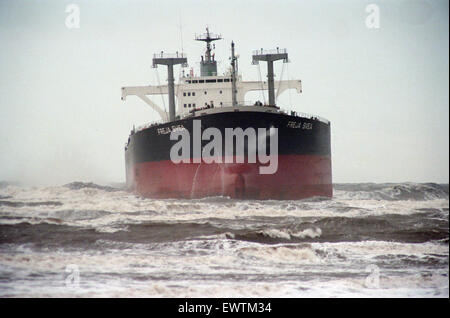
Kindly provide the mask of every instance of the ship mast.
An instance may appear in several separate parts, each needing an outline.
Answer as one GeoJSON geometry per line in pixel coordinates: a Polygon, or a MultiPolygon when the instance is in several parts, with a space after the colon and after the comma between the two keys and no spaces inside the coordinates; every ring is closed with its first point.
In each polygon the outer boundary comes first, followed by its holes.
{"type": "Polygon", "coordinates": [[[283,60],[284,64],[288,62],[288,55],[285,49],[281,49],[277,48],[276,50],[265,50],[261,49],[260,51],[254,51],[252,58],[252,64],[257,65],[259,61],[263,61],[267,62],[268,72],[267,76],[268,80],[268,85],[269,105],[275,106],[274,82],[274,77],[273,62],[279,60],[283,60]]]}
{"type": "Polygon", "coordinates": [[[210,33],[208,27],[206,27],[206,33],[195,37],[195,40],[200,41],[206,42],[206,49],[205,56],[202,56],[200,71],[201,69],[201,76],[217,76],[217,64],[214,58],[214,54],[212,54],[211,42],[222,39],[221,35],[217,34],[210,33]]]}
{"type": "Polygon", "coordinates": [[[235,107],[237,106],[236,95],[237,91],[236,90],[236,66],[237,59],[235,55],[234,48],[234,43],[232,40],[231,47],[231,58],[232,76],[231,80],[232,84],[232,106],[235,107]]]}
{"type": "Polygon", "coordinates": [[[175,107],[174,84],[173,66],[178,64],[182,64],[183,66],[187,66],[187,58],[183,53],[179,54],[178,52],[175,54],[167,54],[162,52],[158,54],[154,54],[153,59],[153,67],[155,68],[159,65],[166,65],[168,70],[168,86],[169,108],[169,121],[174,121],[176,114],[175,107]]]}

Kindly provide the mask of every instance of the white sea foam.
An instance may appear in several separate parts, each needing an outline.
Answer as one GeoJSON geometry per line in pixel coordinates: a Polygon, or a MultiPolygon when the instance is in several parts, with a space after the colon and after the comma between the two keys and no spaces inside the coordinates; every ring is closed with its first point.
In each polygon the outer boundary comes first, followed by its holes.
{"type": "Polygon", "coordinates": [[[261,234],[268,237],[273,238],[278,238],[282,239],[289,240],[294,237],[295,238],[315,238],[320,237],[321,233],[322,235],[322,230],[319,228],[309,228],[304,230],[295,232],[291,230],[287,229],[270,229],[261,231],[261,234]]]}
{"type": "Polygon", "coordinates": [[[315,238],[320,237],[322,233],[322,230],[319,228],[309,228],[302,231],[294,233],[291,233],[292,236],[299,238],[306,238],[304,237],[315,238]]]}
{"type": "Polygon", "coordinates": [[[405,215],[412,214],[424,209],[439,209],[448,220],[448,199],[442,199],[418,201],[409,201],[351,200],[344,198],[338,194],[336,199],[316,202],[290,201],[269,201],[265,202],[255,201],[234,201],[216,202],[209,200],[162,200],[144,199],[124,191],[118,191],[110,192],[99,189],[83,188],[74,190],[64,187],[24,188],[13,186],[8,186],[0,190],[0,195],[9,196],[8,200],[14,202],[45,202],[52,201],[61,203],[61,205],[54,205],[32,206],[24,205],[15,207],[9,206],[0,206],[0,213],[11,213],[15,216],[26,216],[40,218],[59,218],[54,212],[73,211],[73,217],[63,217],[59,219],[65,224],[77,226],[105,226],[107,222],[142,222],[150,220],[158,221],[181,220],[187,221],[205,218],[215,218],[230,219],[244,216],[299,217],[334,217],[338,216],[351,217],[392,214],[405,215]],[[88,211],[93,214],[97,211],[107,211],[111,214],[88,220],[78,220],[76,216],[80,215],[81,211],[88,211]],[[130,214],[135,212],[143,212],[135,215],[130,214]]]}
{"type": "MultiPolygon", "coordinates": [[[[42,242],[4,243],[0,245],[0,275],[7,278],[0,288],[0,296],[115,297],[367,297],[449,297],[448,271],[449,248],[447,239],[419,243],[376,240],[350,241],[326,241],[331,227],[316,226],[315,221],[372,217],[409,217],[419,213],[432,215],[430,219],[448,221],[448,199],[432,187],[422,200],[393,200],[398,197],[416,191],[417,187],[391,188],[374,195],[365,192],[337,190],[332,200],[272,201],[240,201],[223,198],[212,198],[197,200],[157,200],[141,198],[128,192],[88,187],[75,188],[59,187],[28,188],[15,186],[0,187],[1,200],[10,202],[0,206],[0,225],[13,225],[18,223],[60,225],[85,229],[94,229],[99,238],[83,248],[71,246],[39,247],[42,242]],[[185,224],[186,237],[180,240],[146,241],[146,237],[136,241],[127,241],[127,235],[133,226],[159,223],[164,224],[185,224]],[[78,264],[80,271],[80,288],[71,290],[64,287],[65,269],[68,264],[78,264]],[[367,266],[378,266],[380,278],[378,288],[366,288],[367,266]],[[199,232],[190,232],[189,223],[197,226],[199,232]],[[35,205],[36,202],[61,202],[57,204],[35,205]],[[120,238],[113,237],[117,232],[126,233],[120,238]],[[380,199],[392,192],[387,200],[380,199]],[[208,232],[200,232],[204,227],[208,232]]],[[[142,227],[143,233],[153,230],[142,227]]],[[[168,238],[179,233],[167,233],[168,238]]],[[[339,228],[332,228],[340,236],[339,228]]],[[[412,229],[421,224],[412,224],[412,229]]]]}
{"type": "Polygon", "coordinates": [[[243,253],[247,256],[251,256],[262,259],[266,261],[278,263],[309,264],[317,264],[321,262],[321,258],[317,255],[311,247],[303,246],[266,246],[262,247],[243,248],[239,251],[243,253]]]}
{"type": "Polygon", "coordinates": [[[399,244],[390,244],[386,242],[374,242],[367,250],[362,243],[318,244],[295,244],[268,246],[256,243],[232,242],[228,245],[223,245],[223,241],[217,240],[212,243],[207,241],[194,242],[184,245],[179,242],[164,245],[166,252],[151,252],[155,246],[130,244],[128,248],[108,251],[68,252],[60,250],[44,253],[28,250],[24,253],[0,253],[0,273],[11,271],[22,280],[21,285],[10,289],[12,282],[3,285],[5,289],[0,288],[0,295],[57,296],[116,297],[211,297],[448,297],[448,279],[445,270],[429,271],[408,270],[399,272],[386,270],[380,265],[380,285],[375,288],[368,288],[365,284],[367,276],[365,264],[370,264],[367,254],[381,255],[384,247],[391,246],[388,250],[391,254],[409,251],[416,255],[430,254],[448,252],[448,248],[430,244],[406,244],[405,249],[399,244]],[[69,264],[78,264],[80,272],[80,287],[75,290],[63,288],[65,268],[69,264]],[[353,257],[351,261],[338,262],[322,252],[333,249],[345,254],[347,258],[353,257]],[[285,277],[275,281],[259,282],[247,281],[246,277],[259,277],[285,277]],[[23,280],[31,273],[46,273],[47,279],[23,280]],[[213,249],[204,247],[205,243],[216,245],[213,249]],[[180,255],[180,250],[190,251],[189,254],[180,255]],[[302,282],[301,275],[307,275],[308,279],[302,282]],[[294,280],[286,279],[291,276],[298,277],[294,280]],[[354,265],[363,261],[362,267],[354,265]],[[134,281],[133,276],[142,278],[134,281]],[[164,280],[154,278],[168,277],[164,280]],[[237,277],[230,280],[225,277],[237,277]],[[205,274],[205,278],[198,280],[205,274]]]}
{"type": "Polygon", "coordinates": [[[291,237],[291,235],[285,231],[274,229],[268,229],[270,230],[265,230],[261,232],[264,235],[273,238],[279,238],[289,240],[291,237]]]}

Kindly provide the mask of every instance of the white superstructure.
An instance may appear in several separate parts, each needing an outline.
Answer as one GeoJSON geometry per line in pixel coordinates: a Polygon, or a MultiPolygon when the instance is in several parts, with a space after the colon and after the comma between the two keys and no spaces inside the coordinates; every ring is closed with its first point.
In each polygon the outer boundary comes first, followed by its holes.
{"type": "MultiPolygon", "coordinates": [[[[233,71],[227,73],[221,76],[217,75],[217,66],[211,46],[210,42],[221,39],[220,35],[211,34],[207,28],[207,33],[195,38],[199,41],[204,41],[208,44],[205,54],[201,59],[201,76],[195,76],[192,71],[188,76],[182,75],[179,79],[178,83],[174,85],[174,95],[176,98],[175,112],[176,118],[183,118],[191,114],[197,110],[214,108],[215,109],[233,107],[232,102],[233,98],[232,92],[233,82],[233,71]]],[[[169,121],[169,114],[159,105],[154,102],[151,97],[153,95],[170,94],[168,85],[150,85],[148,86],[142,86],[122,87],[122,100],[125,100],[127,96],[134,95],[138,97],[146,103],[156,111],[164,122],[169,121]]],[[[262,101],[249,101],[245,98],[247,93],[251,91],[262,90],[267,90],[270,88],[267,81],[243,81],[241,75],[236,75],[236,104],[234,107],[241,107],[247,105],[258,105],[263,106],[262,101]]],[[[277,98],[282,92],[288,89],[296,89],[298,94],[302,92],[301,80],[281,80],[274,82],[275,91],[274,93],[277,98]]],[[[165,54],[161,53],[157,58],[163,58],[165,54]]],[[[179,55],[185,58],[185,55],[181,54],[179,55]]],[[[180,57],[177,53],[176,58],[180,57]]]]}

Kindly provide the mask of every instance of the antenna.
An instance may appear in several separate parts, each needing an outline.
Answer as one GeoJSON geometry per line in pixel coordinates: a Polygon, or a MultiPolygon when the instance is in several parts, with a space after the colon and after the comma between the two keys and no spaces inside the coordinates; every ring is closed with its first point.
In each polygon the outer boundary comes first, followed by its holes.
{"type": "Polygon", "coordinates": [[[231,43],[231,56],[232,76],[231,80],[232,84],[232,106],[235,107],[237,106],[236,93],[236,63],[237,59],[235,55],[235,51],[234,49],[235,45],[233,41],[231,43]]]}
{"type": "Polygon", "coordinates": [[[180,33],[181,49],[182,54],[184,51],[183,44],[183,40],[182,25],[181,14],[179,10],[179,25],[180,33]]]}
{"type": "Polygon", "coordinates": [[[206,42],[206,48],[205,57],[202,56],[201,67],[201,76],[217,76],[217,64],[213,55],[212,52],[211,42],[223,39],[220,34],[215,34],[210,32],[208,25],[206,28],[206,33],[200,35],[196,35],[195,38],[196,41],[201,41],[206,42]]]}

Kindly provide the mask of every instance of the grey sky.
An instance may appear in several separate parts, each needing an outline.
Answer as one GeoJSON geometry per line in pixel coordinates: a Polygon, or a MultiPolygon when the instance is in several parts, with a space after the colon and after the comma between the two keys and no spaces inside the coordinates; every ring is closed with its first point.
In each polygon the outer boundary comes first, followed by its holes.
{"type": "MultiPolygon", "coordinates": [[[[189,64],[197,71],[204,44],[193,40],[194,35],[203,32],[207,23],[213,32],[221,33],[225,39],[216,43],[216,59],[221,61],[218,68],[223,71],[227,68],[231,40],[235,40],[237,51],[240,55],[239,68],[245,80],[258,80],[258,68],[251,65],[251,51],[260,48],[287,48],[291,62],[283,73],[285,77],[303,79],[303,93],[287,92],[279,98],[278,104],[286,109],[316,114],[332,121],[333,182],[449,182],[449,148],[449,28],[448,1],[312,1],[195,1],[191,0],[173,1],[92,0],[88,1],[2,0],[0,4],[0,121],[0,180],[17,180],[37,184],[60,184],[77,180],[99,182],[124,181],[124,158],[123,145],[132,126],[158,119],[158,115],[137,98],[129,97],[125,103],[120,100],[120,86],[157,84],[156,70],[151,69],[151,55],[162,50],[166,52],[181,51],[181,33],[189,64]],[[364,8],[373,2],[380,7],[380,29],[368,29],[364,21],[368,15],[364,8]],[[78,4],[80,9],[80,29],[66,29],[66,4],[78,4]]],[[[161,67],[158,71],[162,84],[166,78],[165,70],[161,67]]],[[[283,66],[279,62],[275,74],[280,74],[283,66]]],[[[161,105],[161,97],[153,100],[161,105]]],[[[266,71],[262,64],[261,70],[264,77],[266,71]]],[[[258,92],[247,99],[260,96],[258,92]]]]}

